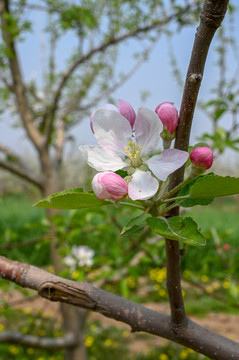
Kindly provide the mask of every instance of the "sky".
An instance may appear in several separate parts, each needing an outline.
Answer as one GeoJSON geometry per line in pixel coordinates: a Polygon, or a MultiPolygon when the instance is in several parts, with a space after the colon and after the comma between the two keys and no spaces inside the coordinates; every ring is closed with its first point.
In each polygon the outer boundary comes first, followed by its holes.
{"type": "MultiPolygon", "coordinates": [[[[170,64],[168,46],[168,39],[164,34],[159,40],[152,52],[149,58],[131,78],[113,94],[117,104],[117,99],[121,98],[131,103],[135,110],[140,106],[148,107],[154,110],[159,103],[166,101],[173,101],[179,110],[182,93],[182,89],[178,85],[172,73],[172,68],[170,64]],[[146,100],[142,101],[141,96],[141,91],[148,91],[149,95],[146,100]]],[[[28,80],[34,78],[41,84],[43,70],[47,60],[47,39],[43,31],[45,24],[44,14],[36,11],[32,11],[28,14],[34,22],[34,34],[26,37],[26,41],[21,43],[18,47],[19,54],[22,60],[21,63],[24,78],[28,80]]],[[[196,25],[184,28],[182,31],[176,31],[171,40],[173,50],[184,79],[190,58],[193,43],[196,30],[196,25]]],[[[0,122],[0,141],[18,151],[23,153],[29,151],[29,145],[26,139],[23,131],[10,128],[11,119],[6,118],[0,122]]],[[[211,98],[210,89],[216,85],[218,76],[215,64],[217,60],[215,51],[216,41],[214,39],[208,55],[204,76],[199,95],[199,99],[207,100],[211,98]]],[[[89,118],[86,118],[74,129],[76,152],[79,145],[84,144],[94,144],[95,140],[89,125],[89,118]]],[[[138,49],[135,41],[129,41],[120,47],[118,62],[116,66],[117,71],[128,70],[132,62],[130,54],[138,49]]],[[[71,34],[67,34],[57,48],[58,69],[64,69],[66,59],[75,43],[75,40],[71,34]]],[[[211,125],[205,115],[200,111],[196,110],[192,127],[191,144],[196,141],[196,137],[206,130],[209,130],[211,125]]],[[[229,51],[229,61],[230,67],[227,68],[228,74],[231,75],[238,71],[239,51],[236,56],[229,51]]],[[[234,34],[239,34],[239,27],[238,22],[235,22],[236,29],[234,34]]],[[[226,126],[227,118],[222,125],[226,126]]],[[[227,17],[224,23],[228,23],[227,17]]]]}

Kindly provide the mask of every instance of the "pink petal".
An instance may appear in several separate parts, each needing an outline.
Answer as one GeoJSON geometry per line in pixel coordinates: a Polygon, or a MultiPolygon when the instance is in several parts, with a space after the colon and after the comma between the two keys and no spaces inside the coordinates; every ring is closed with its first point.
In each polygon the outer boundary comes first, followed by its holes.
{"type": "Polygon", "coordinates": [[[143,147],[142,154],[146,153],[153,149],[157,148],[160,138],[160,134],[163,129],[162,124],[157,115],[153,111],[146,108],[141,107],[138,111],[135,123],[135,135],[137,144],[143,147]]]}
{"type": "Polygon", "coordinates": [[[129,122],[132,128],[133,129],[136,117],[135,111],[134,110],[132,106],[126,101],[125,100],[119,99],[119,110],[120,114],[126,118],[129,122]]]}
{"type": "Polygon", "coordinates": [[[103,108],[99,108],[95,113],[93,121],[95,136],[98,143],[100,145],[105,149],[105,151],[111,154],[116,154],[126,156],[125,148],[131,140],[132,136],[132,129],[128,120],[120,114],[113,110],[103,108]]]}
{"type": "Polygon", "coordinates": [[[129,197],[133,200],[146,200],[154,196],[158,190],[159,184],[156,178],[153,177],[149,171],[145,172],[138,169],[137,169],[132,176],[132,180],[129,182],[128,187],[128,193],[129,197]]]}
{"type": "Polygon", "coordinates": [[[170,174],[171,174],[185,164],[189,155],[187,152],[175,149],[168,149],[163,151],[160,155],[155,155],[150,158],[146,162],[149,168],[157,178],[163,181],[165,181],[170,174]]]}

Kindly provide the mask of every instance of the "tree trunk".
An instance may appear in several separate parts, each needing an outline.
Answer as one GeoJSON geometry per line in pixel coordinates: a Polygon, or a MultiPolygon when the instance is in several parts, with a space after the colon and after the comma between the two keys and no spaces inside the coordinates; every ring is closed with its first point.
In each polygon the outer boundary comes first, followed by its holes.
{"type": "MultiPolygon", "coordinates": [[[[69,333],[73,334],[76,340],[77,346],[73,348],[65,350],[65,360],[87,360],[87,356],[86,349],[84,345],[84,330],[85,322],[87,317],[88,311],[84,309],[79,309],[68,304],[61,303],[60,307],[63,323],[65,333],[69,333]]],[[[45,151],[47,152],[42,153],[40,158],[42,167],[42,172],[45,178],[44,181],[43,197],[47,196],[56,192],[59,191],[59,181],[58,183],[59,176],[60,166],[53,166],[50,160],[49,152],[45,151]]],[[[59,240],[55,237],[51,239],[50,249],[51,253],[51,257],[55,272],[57,274],[64,269],[61,257],[56,246],[58,241],[59,240]]],[[[51,221],[52,216],[57,213],[60,213],[60,210],[52,209],[46,209],[46,215],[49,221],[51,221]]]]}

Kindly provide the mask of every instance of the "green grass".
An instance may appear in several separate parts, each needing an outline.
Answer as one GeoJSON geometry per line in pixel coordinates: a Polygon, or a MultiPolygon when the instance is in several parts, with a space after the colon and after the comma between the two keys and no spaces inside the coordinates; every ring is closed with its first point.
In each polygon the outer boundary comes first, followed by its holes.
{"type": "MultiPolygon", "coordinates": [[[[35,208],[32,205],[31,201],[26,197],[22,195],[12,195],[1,198],[0,203],[0,246],[8,245],[10,246],[19,243],[25,242],[39,237],[46,233],[46,223],[44,211],[43,209],[35,208]]],[[[49,244],[45,241],[17,248],[13,246],[13,247],[5,250],[1,249],[1,254],[15,260],[26,262],[39,266],[49,263],[49,244]]]]}
{"type": "Polygon", "coordinates": [[[218,199],[210,206],[198,207],[192,208],[186,212],[186,216],[191,216],[198,224],[206,239],[206,245],[202,247],[190,247],[183,258],[182,263],[182,269],[190,269],[202,274],[210,274],[210,277],[224,276],[225,273],[238,279],[239,269],[239,227],[238,204],[234,199],[218,199]],[[229,250],[225,251],[223,247],[224,243],[229,245],[229,250]]]}

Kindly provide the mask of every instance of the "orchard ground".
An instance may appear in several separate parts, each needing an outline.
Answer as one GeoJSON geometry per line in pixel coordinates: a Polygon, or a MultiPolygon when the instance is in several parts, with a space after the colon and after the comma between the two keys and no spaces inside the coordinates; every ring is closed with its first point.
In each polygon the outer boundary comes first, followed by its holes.
{"type": "MultiPolygon", "coordinates": [[[[91,246],[96,252],[95,262],[92,268],[84,270],[80,269],[61,274],[78,281],[84,279],[102,287],[106,290],[125,296],[134,301],[138,301],[156,310],[169,313],[167,300],[164,243],[162,239],[151,236],[149,243],[143,244],[134,252],[129,251],[131,239],[121,237],[118,226],[127,219],[129,210],[105,209],[67,212],[62,216],[56,216],[55,223],[63,257],[67,253],[73,244],[91,246]],[[119,212],[119,221],[112,230],[112,223],[119,212]],[[104,237],[106,244],[101,241],[104,237]],[[140,269],[136,270],[139,264],[140,269]]],[[[239,199],[235,197],[219,199],[209,207],[195,207],[189,210],[185,210],[185,214],[194,217],[208,241],[205,247],[189,247],[182,259],[182,271],[185,306],[189,316],[200,324],[229,337],[239,342],[238,332],[239,310],[238,302],[239,290],[239,237],[239,225],[238,221],[239,199]]],[[[85,336],[85,343],[89,353],[89,360],[113,359],[120,360],[146,360],[207,359],[200,355],[156,337],[145,334],[131,334],[129,327],[92,313],[88,318],[85,336]]],[[[33,200],[18,194],[2,196],[0,212],[1,253],[9,258],[29,263],[52,271],[49,255],[49,239],[43,237],[49,228],[42,209],[32,207],[33,200]]],[[[50,302],[40,298],[33,292],[22,288],[1,279],[1,307],[0,330],[18,330],[26,334],[58,337],[62,335],[59,314],[59,304],[50,302]]],[[[13,355],[20,360],[27,359],[42,360],[46,359],[53,360],[63,359],[62,351],[50,352],[8,344],[0,344],[2,360],[11,359],[13,355]]]]}

